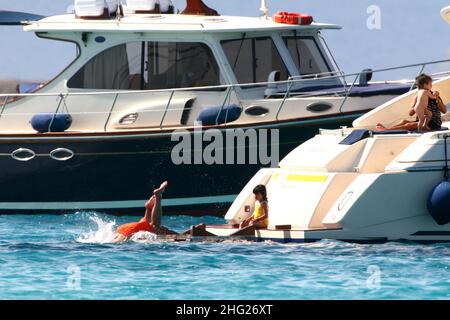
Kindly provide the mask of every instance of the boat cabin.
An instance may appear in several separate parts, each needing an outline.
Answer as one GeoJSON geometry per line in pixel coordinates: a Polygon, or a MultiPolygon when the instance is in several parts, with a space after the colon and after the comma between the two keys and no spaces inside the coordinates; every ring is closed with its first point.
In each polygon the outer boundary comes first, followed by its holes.
{"type": "Polygon", "coordinates": [[[0,125],[5,132],[36,132],[28,124],[32,115],[48,113],[53,123],[55,113],[70,113],[70,131],[82,132],[145,129],[168,129],[206,123],[230,108],[239,109],[232,118],[226,117],[224,122],[239,125],[265,121],[271,122],[368,110],[410,89],[408,85],[368,85],[366,74],[362,74],[358,83],[351,86],[347,84],[321,34],[322,30],[341,29],[336,25],[314,22],[312,17],[304,14],[280,12],[273,16],[252,17],[220,16],[218,12],[208,7],[200,0],[188,0],[186,8],[179,14],[175,14],[175,8],[170,0],[128,0],[126,7],[113,0],[75,0],[75,13],[49,17],[25,24],[24,29],[42,38],[75,43],[78,49],[76,59],[54,79],[31,94],[6,98],[1,112],[0,125]],[[201,112],[215,107],[217,115],[206,117],[201,112]],[[14,121],[5,115],[13,116],[14,121]]]}
{"type": "MultiPolygon", "coordinates": [[[[81,18],[76,14],[50,17],[26,26],[24,30],[35,32],[39,37],[77,43],[79,50],[78,57],[62,76],[68,80],[66,86],[69,91],[74,89],[99,90],[145,90],[216,86],[230,84],[252,84],[268,82],[268,80],[286,80],[291,76],[303,76],[339,72],[320,34],[321,29],[339,29],[340,26],[316,23],[305,25],[297,25],[277,23],[268,17],[258,18],[193,15],[189,14],[149,13],[145,10],[131,10],[134,2],[128,1],[124,16],[119,19],[112,17],[101,19],[81,18]],[[268,78],[274,70],[279,73],[273,79],[268,78]]],[[[253,86],[245,89],[253,90],[253,86]]]]}

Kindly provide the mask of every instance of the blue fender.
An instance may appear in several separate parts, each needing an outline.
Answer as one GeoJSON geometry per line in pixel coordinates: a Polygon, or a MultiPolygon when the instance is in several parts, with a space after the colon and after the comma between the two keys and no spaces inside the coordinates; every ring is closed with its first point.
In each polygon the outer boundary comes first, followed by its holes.
{"type": "Polygon", "coordinates": [[[71,126],[72,122],[72,117],[68,114],[64,113],[55,115],[51,113],[43,113],[34,115],[31,121],[31,126],[32,124],[33,129],[40,133],[51,132],[63,132],[67,130],[71,126]]]}
{"type": "Polygon", "coordinates": [[[205,126],[209,126],[218,124],[222,124],[232,122],[236,120],[240,117],[242,110],[239,106],[233,104],[228,106],[220,107],[213,107],[205,109],[201,112],[197,118],[197,122],[201,122],[205,126]]]}
{"type": "Polygon", "coordinates": [[[443,181],[436,186],[432,191],[429,196],[427,203],[428,210],[431,215],[434,219],[439,225],[445,225],[450,223],[450,182],[446,181],[443,181]]]}

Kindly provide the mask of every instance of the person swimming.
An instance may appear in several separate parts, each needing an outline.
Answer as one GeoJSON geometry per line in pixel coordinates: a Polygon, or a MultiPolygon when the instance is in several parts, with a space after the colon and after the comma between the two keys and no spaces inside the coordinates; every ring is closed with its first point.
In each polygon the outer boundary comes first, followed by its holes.
{"type": "Polygon", "coordinates": [[[154,190],[152,196],[145,205],[146,210],[143,218],[138,222],[134,222],[125,224],[118,227],[113,241],[115,243],[120,243],[125,241],[138,232],[145,231],[157,234],[158,235],[167,235],[178,234],[166,228],[161,226],[162,214],[162,208],[161,203],[162,195],[167,187],[169,182],[165,181],[161,185],[160,187],[154,190]]]}
{"type": "Polygon", "coordinates": [[[252,215],[248,218],[241,222],[240,229],[250,226],[252,226],[258,229],[264,229],[268,227],[268,219],[269,215],[268,210],[268,204],[267,191],[265,185],[259,185],[254,188],[253,192],[255,197],[256,203],[254,211],[252,215]]]}

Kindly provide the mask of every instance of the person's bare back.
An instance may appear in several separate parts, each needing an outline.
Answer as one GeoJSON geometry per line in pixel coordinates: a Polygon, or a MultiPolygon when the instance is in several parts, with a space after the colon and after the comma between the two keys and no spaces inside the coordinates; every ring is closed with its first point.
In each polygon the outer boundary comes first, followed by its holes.
{"type": "Polygon", "coordinates": [[[418,92],[415,107],[414,105],[414,110],[419,120],[418,123],[418,130],[427,131],[429,131],[428,124],[431,119],[432,114],[430,110],[428,109],[428,105],[429,99],[433,99],[432,95],[429,90],[424,89],[420,89],[418,92]]]}

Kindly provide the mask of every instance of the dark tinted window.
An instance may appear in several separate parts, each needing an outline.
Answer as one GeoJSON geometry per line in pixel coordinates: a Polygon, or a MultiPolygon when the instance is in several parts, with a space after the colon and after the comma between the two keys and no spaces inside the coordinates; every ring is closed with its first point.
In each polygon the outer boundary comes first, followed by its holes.
{"type": "Polygon", "coordinates": [[[230,64],[239,83],[243,84],[252,83],[267,82],[269,74],[273,71],[280,71],[281,75],[281,80],[287,80],[289,73],[272,39],[268,37],[262,38],[253,38],[233,40],[222,41],[222,46],[230,64]]]}
{"type": "Polygon", "coordinates": [[[119,89],[128,90],[161,89],[211,86],[220,85],[220,73],[219,68],[210,49],[206,45],[199,43],[142,42],[132,42],[107,49],[92,59],[68,81],[68,86],[72,88],[98,89],[113,90],[119,89]]]}
{"type": "Polygon", "coordinates": [[[284,40],[289,51],[301,75],[308,75],[324,73],[331,71],[320,50],[317,44],[313,38],[287,37],[284,40]]]}

